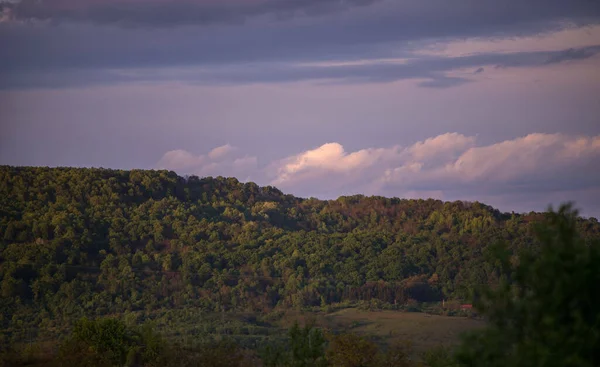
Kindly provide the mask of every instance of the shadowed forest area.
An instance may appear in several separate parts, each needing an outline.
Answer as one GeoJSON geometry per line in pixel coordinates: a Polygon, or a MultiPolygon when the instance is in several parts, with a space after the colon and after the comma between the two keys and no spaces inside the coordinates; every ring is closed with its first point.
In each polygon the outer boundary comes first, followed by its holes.
{"type": "Polygon", "coordinates": [[[225,178],[180,177],[169,171],[4,167],[0,167],[0,291],[2,356],[4,365],[198,366],[597,366],[600,362],[600,226],[595,218],[581,218],[569,205],[548,213],[506,214],[480,203],[353,196],[326,201],[285,195],[277,189],[225,178]],[[460,306],[473,303],[474,309],[460,306]]]}

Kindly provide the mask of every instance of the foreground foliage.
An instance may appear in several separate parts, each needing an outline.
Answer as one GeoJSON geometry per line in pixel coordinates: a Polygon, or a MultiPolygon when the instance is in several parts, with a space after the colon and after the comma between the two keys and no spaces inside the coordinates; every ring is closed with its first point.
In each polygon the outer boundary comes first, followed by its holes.
{"type": "Polygon", "coordinates": [[[487,318],[489,326],[467,338],[457,356],[458,361],[465,366],[581,366],[600,366],[600,291],[600,241],[586,242],[577,231],[577,213],[568,206],[563,206],[559,211],[550,213],[543,225],[538,226],[537,231],[541,246],[524,249],[514,256],[503,247],[498,247],[496,259],[500,262],[504,274],[503,281],[496,287],[483,289],[476,303],[477,307],[487,318]]]}

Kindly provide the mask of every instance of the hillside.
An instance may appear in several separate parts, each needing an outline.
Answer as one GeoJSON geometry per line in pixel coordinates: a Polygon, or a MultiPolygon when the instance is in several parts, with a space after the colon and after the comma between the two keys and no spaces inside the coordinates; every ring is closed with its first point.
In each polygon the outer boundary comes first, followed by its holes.
{"type": "MultiPolygon", "coordinates": [[[[408,303],[438,301],[444,299],[468,300],[474,286],[497,283],[499,272],[495,264],[485,262],[490,246],[499,241],[506,241],[513,251],[536,245],[531,229],[544,213],[506,214],[480,203],[451,202],[356,196],[327,201],[297,198],[272,187],[263,187],[229,178],[181,177],[166,171],[9,167],[0,168],[0,299],[2,339],[26,339],[42,330],[58,330],[83,316],[134,314],[142,318],[172,310],[192,309],[198,312],[258,312],[264,314],[275,309],[322,307],[341,303],[372,302],[378,307],[398,308],[408,303]]],[[[585,238],[600,236],[600,226],[594,218],[578,220],[579,230],[585,238]]]]}

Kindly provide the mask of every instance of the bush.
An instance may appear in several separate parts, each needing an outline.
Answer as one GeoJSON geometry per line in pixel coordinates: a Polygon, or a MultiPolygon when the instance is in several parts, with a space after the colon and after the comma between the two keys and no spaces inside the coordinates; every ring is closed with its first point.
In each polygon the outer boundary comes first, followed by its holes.
{"type": "Polygon", "coordinates": [[[342,334],[338,335],[329,335],[329,346],[326,353],[329,364],[333,367],[373,367],[377,366],[378,352],[378,348],[376,344],[357,335],[353,334],[342,334]]]}
{"type": "Polygon", "coordinates": [[[128,328],[122,321],[108,318],[104,319],[91,320],[84,318],[75,324],[71,336],[61,343],[55,364],[62,366],[131,366],[135,365],[156,366],[164,364],[168,356],[164,341],[154,330],[153,325],[145,324],[138,330],[128,328]]]}

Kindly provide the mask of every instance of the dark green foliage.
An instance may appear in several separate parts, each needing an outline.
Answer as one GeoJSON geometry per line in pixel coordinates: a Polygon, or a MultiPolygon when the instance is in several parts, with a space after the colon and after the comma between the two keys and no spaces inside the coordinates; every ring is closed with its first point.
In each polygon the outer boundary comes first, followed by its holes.
{"type": "Polygon", "coordinates": [[[110,318],[91,320],[84,318],[75,323],[71,336],[64,341],[60,346],[56,361],[59,365],[82,366],[133,366],[137,365],[152,366],[159,366],[165,363],[167,355],[164,340],[154,330],[151,324],[145,324],[140,329],[127,327],[122,321],[110,318]]]}
{"type": "Polygon", "coordinates": [[[302,328],[299,327],[298,323],[295,323],[289,332],[291,356],[291,361],[290,366],[295,367],[307,367],[312,366],[317,367],[325,365],[325,338],[321,330],[309,324],[302,328]]]}
{"type": "Polygon", "coordinates": [[[302,327],[296,322],[288,331],[287,339],[284,343],[279,343],[271,341],[264,347],[262,354],[263,363],[268,367],[313,367],[328,366],[325,357],[326,340],[322,330],[309,323],[302,327]]]}
{"type": "MultiPolygon", "coordinates": [[[[270,187],[263,187],[229,178],[178,177],[174,172],[160,171],[13,167],[1,166],[0,173],[0,325],[2,345],[66,334],[78,318],[129,314],[141,320],[164,318],[166,324],[173,313],[197,312],[203,315],[234,312],[265,313],[278,308],[327,308],[334,304],[366,304],[369,308],[416,309],[419,302],[469,298],[475,288],[482,284],[497,284],[503,276],[499,264],[485,260],[493,242],[509,242],[511,254],[535,245],[532,227],[544,214],[503,214],[484,204],[356,196],[327,201],[297,198],[270,187]]],[[[584,239],[597,238],[600,232],[598,221],[578,218],[575,223],[584,239]]],[[[212,326],[192,331],[194,335],[231,333],[229,325],[212,326]]]]}
{"type": "Polygon", "coordinates": [[[116,365],[124,363],[131,347],[133,343],[133,335],[128,335],[126,327],[122,322],[114,319],[93,320],[83,319],[75,324],[73,331],[72,342],[83,345],[93,353],[100,355],[108,361],[116,365]]]}
{"type": "Polygon", "coordinates": [[[489,327],[473,334],[465,340],[457,356],[463,366],[573,366],[590,367],[600,365],[600,245],[600,240],[586,241],[577,231],[577,213],[568,206],[563,206],[559,211],[546,214],[544,223],[535,229],[541,245],[519,251],[516,257],[504,248],[497,248],[497,257],[502,269],[503,279],[497,287],[483,289],[475,304],[488,320],[489,327]]]}

